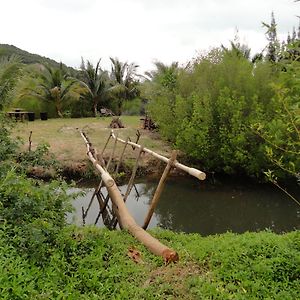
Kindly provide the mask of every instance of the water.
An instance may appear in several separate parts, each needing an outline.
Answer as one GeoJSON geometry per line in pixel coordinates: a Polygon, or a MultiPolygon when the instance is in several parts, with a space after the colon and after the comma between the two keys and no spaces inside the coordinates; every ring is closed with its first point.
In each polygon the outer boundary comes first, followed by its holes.
{"type": "MultiPolygon", "coordinates": [[[[275,232],[287,232],[296,229],[300,229],[300,207],[282,192],[272,185],[263,185],[233,182],[221,185],[214,185],[197,181],[192,178],[168,179],[166,186],[148,228],[157,226],[175,231],[182,231],[188,233],[199,233],[203,235],[217,234],[229,231],[240,233],[247,231],[259,231],[268,228],[275,232]]],[[[135,185],[140,197],[133,189],[126,203],[127,207],[138,224],[142,225],[157,184],[155,181],[141,181],[135,185]]],[[[74,202],[75,211],[72,222],[82,225],[82,205],[86,209],[93,192],[92,188],[88,184],[74,190],[84,190],[86,195],[78,198],[74,202]]],[[[96,198],[86,218],[86,224],[93,224],[99,211],[98,204],[96,198]]],[[[295,186],[294,195],[300,194],[300,188],[295,186]]],[[[97,226],[104,226],[101,217],[97,226]]],[[[125,192],[127,186],[122,186],[121,191],[125,192]]],[[[92,187],[96,187],[97,183],[93,183],[92,187]]]]}

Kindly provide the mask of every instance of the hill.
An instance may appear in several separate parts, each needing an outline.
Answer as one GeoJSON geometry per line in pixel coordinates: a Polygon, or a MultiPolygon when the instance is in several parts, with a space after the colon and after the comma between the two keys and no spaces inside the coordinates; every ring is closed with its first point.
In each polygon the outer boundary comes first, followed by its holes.
{"type": "MultiPolygon", "coordinates": [[[[0,44],[0,58],[4,56],[8,56],[15,55],[19,56],[24,64],[33,64],[38,63],[43,64],[47,64],[53,67],[59,67],[59,63],[52,59],[46,57],[31,53],[16,47],[17,46],[5,44],[0,44]]],[[[74,68],[63,65],[68,69],[69,73],[73,74],[77,72],[74,68]]]]}

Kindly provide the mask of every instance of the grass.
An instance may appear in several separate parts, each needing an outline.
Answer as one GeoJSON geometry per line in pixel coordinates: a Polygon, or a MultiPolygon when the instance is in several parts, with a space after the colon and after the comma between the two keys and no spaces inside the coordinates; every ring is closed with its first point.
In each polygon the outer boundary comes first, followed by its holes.
{"type": "Polygon", "coordinates": [[[153,235],[179,252],[181,260],[176,264],[165,266],[162,259],[151,254],[125,231],[110,231],[93,227],[78,228],[74,227],[67,227],[59,234],[56,247],[50,249],[47,263],[42,267],[21,256],[0,240],[0,289],[1,299],[186,299],[300,299],[300,263],[299,259],[300,241],[300,232],[295,231],[284,235],[279,235],[269,232],[237,234],[229,233],[217,236],[203,237],[196,234],[178,234],[163,230],[152,231],[153,235]],[[128,255],[128,249],[134,247],[141,255],[141,261],[137,264],[128,255]]]}
{"type": "MultiPolygon", "coordinates": [[[[50,119],[46,121],[37,120],[33,122],[17,122],[13,132],[14,137],[19,136],[25,142],[24,147],[28,147],[28,139],[31,130],[32,132],[33,149],[40,143],[48,143],[51,151],[64,166],[76,162],[81,162],[87,159],[86,154],[86,148],[84,142],[77,129],[83,129],[88,135],[91,141],[100,153],[112,129],[108,128],[111,121],[112,117],[104,117],[102,118],[61,119],[50,119]]],[[[170,150],[169,146],[158,138],[156,134],[141,129],[141,124],[140,117],[136,116],[123,116],[121,119],[126,128],[113,130],[123,139],[130,137],[132,141],[136,141],[136,132],[138,129],[141,133],[140,142],[144,146],[165,155],[169,155],[170,150]]],[[[136,157],[136,152],[130,147],[127,148],[125,159],[130,159],[136,157]]],[[[112,140],[108,146],[107,151],[103,154],[108,157],[113,145],[112,140]]],[[[123,145],[119,143],[117,145],[117,155],[120,155],[123,145]]]]}

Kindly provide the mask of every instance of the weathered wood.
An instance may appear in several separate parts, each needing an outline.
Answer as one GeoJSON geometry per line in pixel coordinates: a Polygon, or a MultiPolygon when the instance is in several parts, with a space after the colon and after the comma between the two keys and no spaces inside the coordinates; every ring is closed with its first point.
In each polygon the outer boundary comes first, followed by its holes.
{"type": "Polygon", "coordinates": [[[28,151],[31,152],[32,142],[32,138],[31,140],[32,136],[32,131],[30,131],[29,138],[29,142],[28,151]]]}
{"type": "MultiPolygon", "coordinates": [[[[99,193],[96,193],[96,197],[98,201],[100,209],[99,216],[101,213],[104,225],[108,227],[109,228],[112,221],[112,219],[109,214],[106,208],[107,208],[107,204],[104,203],[107,202],[103,199],[99,193]]],[[[98,221],[97,216],[95,223],[95,226],[98,221]]]]}
{"type": "Polygon", "coordinates": [[[128,183],[126,192],[124,196],[124,201],[125,203],[131,191],[134,184],[134,181],[138,167],[138,163],[141,156],[143,152],[143,148],[142,146],[139,150],[136,160],[136,162],[134,168],[133,168],[131,177],[128,183]]]}
{"type": "Polygon", "coordinates": [[[174,151],[173,150],[172,155],[163,173],[155,192],[151,202],[150,205],[147,215],[144,221],[143,228],[143,229],[147,229],[155,209],[158,203],[162,192],[165,185],[166,180],[169,173],[176,159],[177,153],[178,152],[174,151]]]}
{"type": "MultiPolygon", "coordinates": [[[[106,166],[106,170],[108,170],[111,162],[114,156],[116,148],[117,143],[117,139],[115,139],[113,149],[110,156],[106,166]]],[[[116,136],[118,136],[117,134],[116,136]]]]}
{"type": "MultiPolygon", "coordinates": [[[[143,148],[142,146],[139,150],[134,167],[133,168],[131,176],[129,181],[127,187],[125,194],[123,198],[124,202],[126,202],[129,195],[133,187],[134,183],[134,181],[138,167],[138,163],[141,155],[143,152],[143,148]]],[[[115,219],[112,224],[113,228],[115,228],[117,224],[117,219],[115,216],[115,219]]]]}
{"type": "Polygon", "coordinates": [[[129,140],[129,138],[127,138],[124,144],[124,145],[120,158],[115,171],[115,174],[118,174],[119,168],[123,160],[123,157],[129,140]]]}
{"type": "Polygon", "coordinates": [[[101,188],[103,185],[103,181],[101,180],[99,184],[95,189],[89,203],[87,208],[85,212],[83,208],[83,219],[85,219],[90,208],[92,204],[97,192],[99,192],[101,188]]]}
{"type": "MultiPolygon", "coordinates": [[[[175,167],[182,170],[195,177],[201,180],[203,180],[206,178],[206,174],[203,172],[197,169],[186,166],[176,161],[174,164],[174,168],[175,167]]],[[[164,161],[166,163],[170,162],[169,161],[169,159],[149,149],[145,148],[143,148],[143,151],[155,157],[160,160],[164,161]]],[[[111,134],[111,136],[115,139],[122,143],[126,143],[125,141],[117,137],[116,136],[112,129],[111,134]]],[[[142,146],[138,144],[128,141],[127,144],[134,146],[138,148],[141,148],[142,146]]]]}
{"type": "Polygon", "coordinates": [[[162,256],[166,263],[175,262],[179,259],[178,255],[175,251],[164,245],[152,236],[138,225],[130,214],[125,204],[120,192],[113,179],[105,169],[97,163],[97,161],[90,150],[90,144],[87,140],[83,132],[81,130],[81,134],[86,144],[87,148],[87,153],[89,158],[93,164],[100,173],[103,181],[106,187],[110,197],[113,203],[117,208],[118,212],[118,219],[120,226],[129,232],[138,240],[142,243],[153,253],[157,255],[162,256]]]}
{"type": "MultiPolygon", "coordinates": [[[[112,136],[112,134],[110,134],[101,152],[101,156],[103,159],[103,155],[106,148],[112,136]]],[[[84,137],[87,138],[87,136],[84,137]]]]}

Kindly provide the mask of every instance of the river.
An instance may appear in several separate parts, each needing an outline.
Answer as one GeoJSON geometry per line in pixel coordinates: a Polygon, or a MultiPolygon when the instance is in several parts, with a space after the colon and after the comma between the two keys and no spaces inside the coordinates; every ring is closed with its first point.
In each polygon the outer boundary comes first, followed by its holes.
{"type": "MultiPolygon", "coordinates": [[[[231,181],[220,184],[211,184],[207,182],[200,182],[192,178],[172,178],[168,180],[160,200],[148,228],[159,227],[179,232],[194,233],[199,233],[204,236],[223,233],[229,231],[238,233],[268,229],[278,233],[287,232],[296,229],[300,229],[300,206],[273,185],[231,181]]],[[[157,185],[157,181],[152,181],[141,180],[136,185],[137,192],[133,189],[126,203],[129,210],[137,223],[141,225],[148,210],[148,207],[157,185]]],[[[68,215],[68,220],[77,224],[82,224],[82,206],[86,209],[93,192],[93,188],[97,183],[87,182],[70,191],[84,191],[85,195],[77,198],[73,203],[75,210],[72,216],[68,215]]],[[[96,218],[99,211],[98,203],[95,199],[86,218],[86,224],[94,224],[96,218]]],[[[300,186],[293,188],[293,192],[300,195],[300,186]]],[[[125,185],[120,187],[124,194],[126,189],[125,185]]],[[[103,226],[101,218],[96,226],[103,226]]]]}

